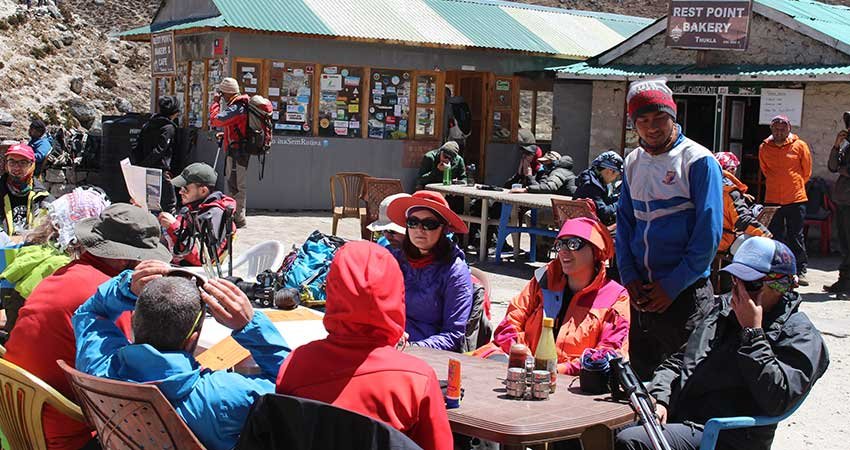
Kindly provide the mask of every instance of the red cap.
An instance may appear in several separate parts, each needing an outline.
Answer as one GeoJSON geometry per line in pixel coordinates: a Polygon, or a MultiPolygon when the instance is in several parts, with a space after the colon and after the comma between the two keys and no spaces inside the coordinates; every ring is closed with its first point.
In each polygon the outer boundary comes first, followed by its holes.
{"type": "Polygon", "coordinates": [[[15,144],[9,147],[5,154],[6,156],[13,155],[19,156],[25,158],[30,161],[35,162],[35,156],[34,151],[29,145],[22,143],[18,143],[20,144],[15,144]]]}

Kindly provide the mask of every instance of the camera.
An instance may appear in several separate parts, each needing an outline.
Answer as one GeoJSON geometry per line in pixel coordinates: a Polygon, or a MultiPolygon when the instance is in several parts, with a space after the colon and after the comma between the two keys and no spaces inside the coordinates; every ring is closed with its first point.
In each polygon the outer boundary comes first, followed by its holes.
{"type": "Polygon", "coordinates": [[[228,277],[227,279],[235,284],[248,298],[251,302],[253,306],[263,308],[275,308],[287,310],[295,309],[300,303],[300,294],[297,289],[288,288],[284,288],[284,276],[270,270],[266,270],[256,275],[257,282],[247,282],[238,277],[228,277]]]}

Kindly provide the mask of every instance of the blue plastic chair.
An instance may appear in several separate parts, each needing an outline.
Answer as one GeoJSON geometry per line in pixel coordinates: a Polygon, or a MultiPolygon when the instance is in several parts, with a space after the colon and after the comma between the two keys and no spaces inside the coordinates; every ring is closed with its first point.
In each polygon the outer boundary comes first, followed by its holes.
{"type": "Polygon", "coordinates": [[[701,450],[714,450],[720,431],[725,430],[777,424],[791,416],[799,407],[804,401],[808,394],[807,392],[798,402],[797,404],[783,415],[771,417],[765,416],[756,416],[754,417],[746,416],[715,418],[710,419],[704,426],[703,433],[699,448],[701,450]]]}

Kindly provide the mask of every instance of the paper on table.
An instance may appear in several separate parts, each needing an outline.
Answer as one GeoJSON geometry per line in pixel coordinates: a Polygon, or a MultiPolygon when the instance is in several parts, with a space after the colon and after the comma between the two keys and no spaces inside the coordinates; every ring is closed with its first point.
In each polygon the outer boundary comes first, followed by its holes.
{"type": "Polygon", "coordinates": [[[250,352],[239,344],[232,337],[228,337],[196,357],[196,359],[202,366],[212,370],[223,370],[231,368],[250,356],[250,352]]]}
{"type": "Polygon", "coordinates": [[[125,158],[120,163],[126,186],[130,197],[138,203],[143,208],[147,210],[160,210],[160,198],[162,187],[162,177],[161,170],[148,168],[137,166],[131,164],[129,158],[125,158]]]}

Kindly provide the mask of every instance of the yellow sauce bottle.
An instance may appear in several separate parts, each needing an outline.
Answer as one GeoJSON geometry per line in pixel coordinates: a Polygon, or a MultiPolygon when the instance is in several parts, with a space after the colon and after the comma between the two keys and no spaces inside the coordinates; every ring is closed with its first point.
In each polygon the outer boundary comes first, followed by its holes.
{"type": "Polygon", "coordinates": [[[550,393],[554,393],[556,389],[557,371],[557,355],[553,331],[554,323],[554,319],[550,318],[544,318],[542,331],[536,348],[535,357],[535,370],[545,370],[549,371],[551,375],[550,388],[550,393]]]}

